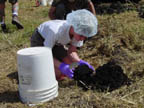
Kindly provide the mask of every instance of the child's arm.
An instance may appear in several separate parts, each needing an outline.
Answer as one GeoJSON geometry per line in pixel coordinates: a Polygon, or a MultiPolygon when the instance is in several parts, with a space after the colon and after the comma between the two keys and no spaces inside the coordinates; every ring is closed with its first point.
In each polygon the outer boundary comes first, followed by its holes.
{"type": "Polygon", "coordinates": [[[80,60],[80,59],[77,53],[77,48],[75,46],[71,45],[68,50],[68,55],[69,59],[73,62],[79,62],[80,60]]]}

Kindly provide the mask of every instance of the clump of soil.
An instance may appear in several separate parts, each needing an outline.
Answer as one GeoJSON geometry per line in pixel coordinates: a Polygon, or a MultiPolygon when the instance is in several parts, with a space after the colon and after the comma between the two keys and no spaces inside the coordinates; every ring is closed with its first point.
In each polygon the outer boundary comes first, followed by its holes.
{"type": "Polygon", "coordinates": [[[88,89],[97,89],[101,91],[105,91],[106,90],[111,91],[116,89],[122,86],[122,85],[126,85],[130,84],[130,80],[126,75],[125,73],[124,75],[123,69],[118,65],[117,65],[113,62],[108,62],[108,63],[103,65],[103,66],[98,67],[95,71],[94,73],[93,70],[92,70],[86,65],[82,65],[75,68],[74,73],[74,78],[77,82],[78,80],[78,84],[83,87],[83,88],[87,90],[88,89]]]}
{"type": "Polygon", "coordinates": [[[93,70],[91,69],[86,65],[83,65],[76,67],[74,71],[74,79],[79,82],[77,83],[85,89],[89,89],[91,84],[93,83],[93,70]]]}

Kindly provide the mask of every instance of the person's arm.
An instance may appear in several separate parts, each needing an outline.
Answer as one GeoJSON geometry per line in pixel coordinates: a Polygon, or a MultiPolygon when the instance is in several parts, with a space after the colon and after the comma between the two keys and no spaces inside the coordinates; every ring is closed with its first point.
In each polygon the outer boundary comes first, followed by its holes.
{"type": "Polygon", "coordinates": [[[96,17],[96,13],[94,5],[90,0],[88,6],[89,4],[89,9],[96,17]]]}
{"type": "Polygon", "coordinates": [[[77,48],[75,46],[71,45],[68,50],[68,56],[72,63],[73,62],[79,62],[80,60],[80,59],[77,53],[77,48]]]}
{"type": "Polygon", "coordinates": [[[95,70],[94,67],[87,62],[79,58],[78,54],[77,53],[77,48],[75,46],[71,45],[68,51],[69,57],[71,59],[72,63],[74,62],[78,62],[80,66],[81,65],[86,65],[91,69],[94,71],[95,70]]]}
{"type": "Polygon", "coordinates": [[[60,61],[55,58],[54,59],[54,65],[56,68],[60,68],[59,67],[61,63],[60,61]]]}
{"type": "Polygon", "coordinates": [[[55,57],[54,59],[54,65],[56,78],[59,79],[61,75],[61,70],[60,72],[59,67],[61,63],[62,62],[58,61],[55,57]]]}
{"type": "Polygon", "coordinates": [[[53,19],[51,20],[55,19],[55,15],[56,7],[52,6],[51,7],[48,14],[49,14],[50,19],[53,19]]]}
{"type": "Polygon", "coordinates": [[[75,73],[71,70],[73,69],[70,69],[70,65],[63,62],[61,62],[54,58],[54,59],[55,73],[57,78],[59,78],[61,74],[61,73],[65,75],[70,78],[73,78],[74,74],[75,73]]]}

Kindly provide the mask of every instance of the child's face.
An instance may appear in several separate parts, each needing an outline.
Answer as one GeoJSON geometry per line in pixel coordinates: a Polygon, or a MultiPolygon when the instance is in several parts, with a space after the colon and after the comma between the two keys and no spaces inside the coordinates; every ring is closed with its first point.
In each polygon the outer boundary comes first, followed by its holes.
{"type": "Polygon", "coordinates": [[[74,33],[73,38],[74,36],[75,40],[80,41],[85,40],[87,38],[85,36],[77,34],[78,33],[74,33]]]}

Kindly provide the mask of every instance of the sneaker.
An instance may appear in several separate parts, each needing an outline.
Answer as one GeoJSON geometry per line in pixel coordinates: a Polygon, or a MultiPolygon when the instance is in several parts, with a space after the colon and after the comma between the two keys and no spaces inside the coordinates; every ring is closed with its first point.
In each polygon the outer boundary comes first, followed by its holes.
{"type": "Polygon", "coordinates": [[[16,25],[18,29],[23,29],[24,27],[23,26],[19,21],[17,16],[13,16],[12,20],[12,24],[16,25]]]}
{"type": "Polygon", "coordinates": [[[6,24],[1,24],[1,27],[3,32],[7,32],[6,24]]]}

